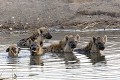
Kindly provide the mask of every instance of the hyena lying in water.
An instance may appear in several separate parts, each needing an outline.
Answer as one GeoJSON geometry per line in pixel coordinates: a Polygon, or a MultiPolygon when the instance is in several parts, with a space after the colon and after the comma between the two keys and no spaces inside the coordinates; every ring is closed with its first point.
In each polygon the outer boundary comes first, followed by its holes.
{"type": "Polygon", "coordinates": [[[18,53],[19,55],[20,47],[19,49],[16,45],[13,45],[9,46],[6,50],[7,53],[8,51],[8,56],[13,58],[18,57],[18,53]]]}
{"type": "Polygon", "coordinates": [[[103,51],[105,48],[105,44],[107,41],[107,36],[106,35],[103,37],[92,37],[92,38],[86,47],[85,47],[81,49],[76,49],[73,51],[80,53],[80,54],[84,54],[89,58],[90,58],[93,64],[94,64],[101,61],[105,61],[105,56],[100,53],[100,49],[101,50],[103,51]]]}
{"type": "Polygon", "coordinates": [[[72,53],[73,49],[76,48],[77,45],[80,39],[80,36],[78,35],[75,36],[71,35],[66,35],[64,38],[57,43],[54,43],[49,46],[45,47],[42,48],[45,50],[47,51],[45,52],[54,52],[52,53],[56,52],[54,53],[59,53],[63,52],[72,53]]]}
{"type": "Polygon", "coordinates": [[[31,53],[30,60],[30,65],[43,65],[43,62],[41,58],[41,55],[43,55],[44,51],[42,47],[43,47],[43,41],[39,41],[35,40],[35,41],[31,43],[30,48],[30,55],[31,53]]]}
{"type": "Polygon", "coordinates": [[[22,48],[29,48],[30,44],[36,40],[38,39],[42,41],[45,39],[51,39],[52,37],[47,28],[43,27],[41,27],[41,28],[37,30],[37,31],[33,33],[33,35],[27,38],[22,39],[17,43],[17,47],[18,46],[22,48]]]}
{"type": "Polygon", "coordinates": [[[67,63],[71,61],[72,63],[72,61],[79,62],[79,61],[76,56],[72,53],[73,49],[77,47],[77,45],[80,40],[80,36],[78,35],[75,36],[71,35],[66,35],[63,40],[60,40],[59,43],[53,44],[49,45],[51,46],[45,47],[43,48],[46,49],[46,52],[58,53],[59,56],[59,53],[64,53],[61,55],[64,55],[64,59],[66,64],[69,64],[67,63]]]}

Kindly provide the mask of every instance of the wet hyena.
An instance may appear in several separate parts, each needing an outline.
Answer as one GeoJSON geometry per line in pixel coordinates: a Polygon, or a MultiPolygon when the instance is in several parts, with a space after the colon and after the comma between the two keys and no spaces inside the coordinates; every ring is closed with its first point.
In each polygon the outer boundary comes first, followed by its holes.
{"type": "Polygon", "coordinates": [[[6,50],[7,53],[8,51],[8,56],[10,57],[14,57],[13,58],[15,57],[19,57],[18,56],[20,50],[21,49],[16,46],[16,45],[13,45],[9,46],[6,50]]]}
{"type": "Polygon", "coordinates": [[[77,45],[80,40],[80,36],[78,35],[75,36],[71,35],[66,35],[63,40],[59,41],[59,43],[57,44],[53,44],[49,47],[52,53],[53,52],[57,52],[60,53],[58,52],[62,53],[57,55],[62,55],[64,59],[66,65],[67,64],[71,63],[69,64],[74,63],[78,63],[79,61],[79,59],[75,56],[73,52],[72,52],[74,48],[76,48],[77,45]]]}
{"type": "Polygon", "coordinates": [[[30,65],[39,65],[43,66],[44,64],[44,63],[40,56],[30,56],[30,65]]]}
{"type": "Polygon", "coordinates": [[[32,56],[37,56],[42,55],[44,50],[43,49],[43,41],[38,41],[36,40],[30,44],[30,52],[32,56]]]}
{"type": "Polygon", "coordinates": [[[64,52],[64,56],[65,64],[67,64],[71,63],[69,64],[74,63],[78,63],[79,61],[79,59],[74,55],[73,50],[73,49],[77,47],[77,45],[80,40],[80,36],[79,35],[73,36],[74,35],[70,35],[65,37],[66,41],[66,44],[63,50],[64,52]]]}
{"type": "Polygon", "coordinates": [[[105,48],[105,44],[107,41],[107,36],[106,35],[103,37],[92,37],[90,41],[87,46],[81,49],[76,49],[73,51],[80,53],[80,54],[84,54],[89,58],[90,58],[93,64],[96,64],[94,63],[99,62],[105,60],[105,56],[100,53],[101,49],[103,51],[105,48]]]}
{"type": "Polygon", "coordinates": [[[38,29],[34,32],[33,32],[32,36],[31,36],[27,38],[22,39],[17,43],[17,47],[18,46],[22,48],[29,48],[30,44],[36,40],[39,39],[37,40],[44,41],[44,39],[51,39],[52,37],[52,36],[48,30],[47,28],[43,27],[42,27],[38,29]]]}
{"type": "Polygon", "coordinates": [[[42,49],[43,45],[43,41],[39,41],[35,40],[35,41],[31,43],[30,48],[30,55],[31,53],[30,58],[30,65],[43,65],[43,61],[42,61],[41,57],[43,54],[43,47],[42,49]]]}
{"type": "Polygon", "coordinates": [[[72,35],[65,35],[67,36],[63,36],[65,37],[57,43],[54,43],[49,46],[43,48],[47,51],[45,52],[55,52],[59,53],[64,52],[72,52],[73,49],[76,48],[78,41],[79,43],[80,37],[79,35],[74,36],[72,35]]]}

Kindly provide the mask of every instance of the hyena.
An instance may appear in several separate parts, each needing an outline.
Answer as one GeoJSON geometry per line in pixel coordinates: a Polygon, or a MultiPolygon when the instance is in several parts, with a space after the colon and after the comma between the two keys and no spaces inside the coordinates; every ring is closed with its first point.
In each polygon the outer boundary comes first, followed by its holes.
{"type": "Polygon", "coordinates": [[[66,42],[64,47],[63,50],[64,52],[71,53],[72,52],[74,48],[76,48],[78,43],[80,40],[80,36],[77,34],[76,36],[70,35],[65,37],[65,42],[66,42]]]}
{"type": "Polygon", "coordinates": [[[30,44],[30,50],[31,56],[38,56],[42,55],[44,51],[43,48],[43,41],[38,41],[36,40],[30,44]]]}
{"type": "Polygon", "coordinates": [[[63,52],[63,49],[65,45],[65,42],[66,41],[62,40],[57,43],[53,43],[49,46],[47,46],[43,47],[43,48],[46,54],[47,51],[48,52],[59,53],[63,52]]]}
{"type": "Polygon", "coordinates": [[[8,56],[10,57],[14,57],[13,58],[15,57],[19,57],[18,56],[20,50],[21,49],[16,46],[16,45],[13,45],[9,46],[6,50],[7,53],[8,51],[8,56]]]}
{"type": "Polygon", "coordinates": [[[44,65],[43,61],[40,56],[30,56],[30,65],[39,65],[43,66],[44,65]]]}
{"type": "Polygon", "coordinates": [[[43,51],[44,51],[42,47],[43,47],[43,41],[39,41],[35,40],[35,41],[31,43],[30,48],[30,55],[31,53],[30,58],[30,65],[39,65],[43,66],[43,62],[41,58],[41,55],[43,55],[43,51]]]}
{"type": "Polygon", "coordinates": [[[73,49],[76,48],[77,45],[80,40],[80,36],[78,35],[75,36],[71,35],[66,35],[63,39],[59,41],[60,42],[56,44],[52,44],[46,48],[50,51],[48,52],[59,53],[63,53],[61,54],[57,54],[58,56],[62,55],[65,61],[65,64],[74,63],[79,62],[79,61],[76,56],[72,53],[73,49]]]}
{"type": "Polygon", "coordinates": [[[18,46],[22,48],[29,48],[30,44],[36,40],[38,39],[39,40],[44,41],[44,39],[51,39],[52,37],[52,36],[48,30],[47,28],[43,27],[42,27],[38,29],[34,32],[33,33],[30,37],[22,39],[17,43],[17,47],[18,46]]]}
{"type": "Polygon", "coordinates": [[[80,37],[79,35],[74,36],[72,35],[65,35],[67,36],[63,36],[65,37],[57,43],[54,43],[49,46],[43,48],[47,51],[45,52],[55,52],[59,53],[64,52],[72,52],[73,49],[76,48],[78,41],[79,43],[80,37]]]}
{"type": "Polygon", "coordinates": [[[81,49],[77,49],[73,50],[81,54],[85,54],[88,58],[90,58],[93,64],[94,64],[101,61],[105,61],[105,56],[100,53],[101,49],[103,51],[105,48],[105,44],[107,41],[107,36],[106,35],[103,37],[92,37],[92,38],[86,47],[85,47],[81,49]]]}
{"type": "Polygon", "coordinates": [[[75,55],[74,56],[73,49],[77,47],[77,45],[80,40],[80,36],[79,35],[73,36],[74,35],[70,35],[65,37],[66,41],[66,44],[64,48],[63,47],[64,55],[65,64],[67,64],[71,63],[69,64],[74,63],[78,63],[79,61],[75,55]]]}

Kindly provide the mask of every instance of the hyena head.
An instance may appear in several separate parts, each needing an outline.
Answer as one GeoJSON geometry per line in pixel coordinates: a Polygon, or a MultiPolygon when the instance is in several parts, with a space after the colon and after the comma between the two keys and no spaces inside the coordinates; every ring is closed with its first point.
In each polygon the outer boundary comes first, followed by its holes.
{"type": "Polygon", "coordinates": [[[41,36],[45,39],[51,39],[52,37],[52,36],[48,30],[47,28],[43,27],[41,27],[41,28],[37,30],[40,35],[43,35],[41,36]]]}
{"type": "Polygon", "coordinates": [[[19,49],[16,45],[13,45],[9,46],[6,50],[7,53],[8,51],[8,55],[11,57],[17,57],[19,53],[20,49],[20,47],[19,49]]]}
{"type": "Polygon", "coordinates": [[[107,36],[106,35],[103,37],[93,37],[93,42],[99,50],[104,50],[105,48],[105,44],[107,41],[107,36]]]}
{"type": "Polygon", "coordinates": [[[68,36],[67,34],[64,38],[66,42],[66,46],[67,46],[72,49],[76,48],[78,43],[80,40],[80,36],[77,34],[76,36],[70,35],[68,36]]]}
{"type": "Polygon", "coordinates": [[[31,56],[35,56],[40,55],[43,53],[42,46],[43,48],[43,41],[35,41],[31,43],[30,48],[31,56]]]}

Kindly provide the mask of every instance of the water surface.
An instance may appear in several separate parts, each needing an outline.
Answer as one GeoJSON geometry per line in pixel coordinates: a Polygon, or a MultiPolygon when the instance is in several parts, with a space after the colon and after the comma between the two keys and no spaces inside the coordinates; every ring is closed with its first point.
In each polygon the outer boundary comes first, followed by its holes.
{"type": "Polygon", "coordinates": [[[78,47],[83,47],[88,43],[90,38],[94,35],[98,35],[102,36],[104,35],[108,35],[108,41],[106,44],[106,48],[104,51],[100,52],[105,55],[106,61],[106,63],[99,62],[94,65],[92,65],[91,61],[86,56],[78,54],[75,54],[80,61],[80,63],[70,64],[65,64],[65,62],[63,58],[51,53],[47,53],[41,57],[42,62],[43,60],[44,66],[40,65],[30,65],[30,54],[29,50],[26,49],[21,51],[18,58],[8,58],[7,54],[5,51],[8,46],[15,43],[22,38],[29,36],[29,34],[16,34],[12,33],[10,34],[4,33],[0,33],[0,77],[5,78],[9,80],[14,78],[16,80],[58,80],[81,80],[79,79],[86,80],[120,80],[120,38],[119,31],[113,31],[109,30],[111,31],[89,31],[85,32],[73,31],[61,31],[53,32],[52,30],[53,39],[51,40],[47,40],[45,43],[45,45],[47,45],[52,42],[57,41],[63,38],[64,35],[69,34],[78,34],[81,36],[81,40],[79,44],[78,43],[78,47]]]}

